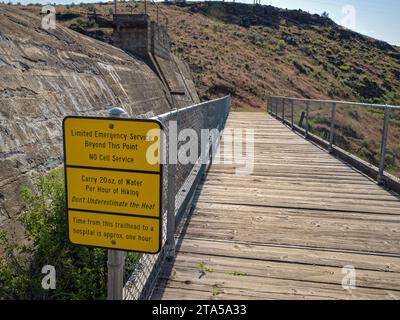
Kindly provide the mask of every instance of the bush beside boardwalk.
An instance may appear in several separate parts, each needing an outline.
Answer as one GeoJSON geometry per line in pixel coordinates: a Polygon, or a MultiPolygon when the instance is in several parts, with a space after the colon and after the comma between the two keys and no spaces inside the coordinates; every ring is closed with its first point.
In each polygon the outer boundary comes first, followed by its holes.
{"type": "MultiPolygon", "coordinates": [[[[57,169],[44,176],[39,177],[32,191],[26,188],[21,191],[25,209],[18,219],[23,226],[25,239],[22,245],[10,239],[4,230],[0,235],[0,249],[3,253],[0,257],[0,299],[105,299],[107,282],[107,251],[103,249],[89,248],[73,245],[68,242],[63,170],[57,169]],[[41,269],[46,265],[53,265],[56,270],[56,290],[44,290],[41,283],[44,276],[41,269]]],[[[129,254],[129,264],[135,263],[139,256],[135,254],[129,254]]]]}

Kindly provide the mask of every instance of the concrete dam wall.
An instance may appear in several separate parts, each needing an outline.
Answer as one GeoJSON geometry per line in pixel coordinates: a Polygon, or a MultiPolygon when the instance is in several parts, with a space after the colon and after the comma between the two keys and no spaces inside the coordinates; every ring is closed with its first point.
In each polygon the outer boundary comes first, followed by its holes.
{"type": "Polygon", "coordinates": [[[59,25],[53,30],[45,30],[41,28],[41,18],[9,6],[0,6],[0,226],[8,226],[9,230],[14,226],[14,219],[21,209],[20,200],[20,188],[24,185],[29,186],[36,173],[45,172],[62,164],[62,120],[66,115],[106,116],[111,106],[121,106],[133,117],[149,117],[199,102],[188,66],[170,52],[168,35],[161,27],[149,21],[147,16],[114,17],[116,28],[114,34],[117,43],[123,50],[87,37],[59,25]],[[146,46],[141,52],[135,49],[140,37],[146,46]],[[141,21],[141,27],[134,27],[139,23],[131,21],[141,21]]]}

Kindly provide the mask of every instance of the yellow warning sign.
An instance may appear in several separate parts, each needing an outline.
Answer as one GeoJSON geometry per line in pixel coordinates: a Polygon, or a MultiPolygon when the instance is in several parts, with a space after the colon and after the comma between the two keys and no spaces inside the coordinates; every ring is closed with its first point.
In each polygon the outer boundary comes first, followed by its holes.
{"type": "Polygon", "coordinates": [[[109,171],[105,170],[95,170],[83,168],[67,168],[66,168],[68,180],[67,178],[68,199],[69,207],[74,209],[126,214],[131,214],[158,217],[160,210],[160,179],[158,174],[154,174],[130,172],[109,171]]]}
{"type": "Polygon", "coordinates": [[[114,249],[126,250],[132,248],[140,252],[157,252],[159,248],[160,223],[158,219],[141,218],[137,217],[106,214],[92,213],[68,210],[68,220],[70,241],[75,244],[102,247],[111,247],[114,249]]]}
{"type": "Polygon", "coordinates": [[[151,121],[124,119],[120,119],[88,118],[68,117],[64,119],[65,149],[66,161],[69,166],[79,166],[103,168],[110,168],[158,172],[160,171],[160,156],[159,152],[160,130],[160,124],[155,121],[151,121]]]}
{"type": "Polygon", "coordinates": [[[64,156],[67,202],[68,227],[70,241],[75,244],[139,252],[156,253],[160,250],[161,228],[161,192],[162,188],[160,155],[161,149],[161,126],[159,122],[151,120],[78,117],[66,117],[63,124],[64,140],[64,156]]]}

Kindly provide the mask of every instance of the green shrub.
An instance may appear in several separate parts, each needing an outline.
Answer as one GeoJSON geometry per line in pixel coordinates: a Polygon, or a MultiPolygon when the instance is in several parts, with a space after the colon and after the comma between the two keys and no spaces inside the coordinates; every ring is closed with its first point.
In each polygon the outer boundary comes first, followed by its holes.
{"type": "Polygon", "coordinates": [[[269,52],[273,52],[275,49],[275,47],[269,44],[262,47],[266,50],[265,51],[269,53],[269,52]]]}
{"type": "Polygon", "coordinates": [[[71,27],[74,31],[74,28],[88,29],[92,28],[96,28],[98,27],[95,21],[93,20],[84,20],[80,18],[75,19],[71,20],[70,29],[71,27]]]}
{"type": "Polygon", "coordinates": [[[396,156],[391,150],[387,149],[386,151],[385,166],[389,169],[394,167],[396,162],[396,156]]]}
{"type": "Polygon", "coordinates": [[[302,63],[295,60],[294,59],[293,64],[300,73],[304,74],[308,74],[308,70],[302,63]]]}
{"type": "Polygon", "coordinates": [[[220,22],[216,22],[212,25],[212,29],[214,33],[217,33],[223,30],[224,24],[220,22]]]}
{"type": "Polygon", "coordinates": [[[317,53],[316,49],[310,46],[308,46],[303,48],[302,49],[303,53],[307,56],[312,56],[316,54],[317,53]]]}
{"type": "Polygon", "coordinates": [[[87,7],[87,11],[90,12],[94,12],[95,10],[95,6],[92,4],[88,4],[87,7]]]}
{"type": "Polygon", "coordinates": [[[259,47],[264,48],[266,47],[265,40],[266,39],[262,36],[255,34],[251,34],[247,36],[247,40],[251,42],[253,44],[259,47]]]}
{"type": "Polygon", "coordinates": [[[106,295],[106,265],[107,259],[106,250],[102,249],[88,248],[70,244],[67,239],[67,224],[65,202],[63,174],[61,170],[56,170],[45,176],[40,177],[35,185],[34,190],[22,189],[22,196],[25,208],[18,219],[24,228],[25,241],[21,244],[9,239],[3,230],[0,237],[0,251],[4,253],[0,258],[0,299],[104,299],[106,295]],[[41,271],[44,265],[53,265],[56,270],[56,290],[45,290],[40,286],[44,275],[41,271]]]}
{"type": "Polygon", "coordinates": [[[343,65],[339,67],[339,69],[346,72],[350,70],[350,66],[344,65],[343,65]]]}
{"type": "Polygon", "coordinates": [[[255,44],[256,45],[259,47],[263,47],[263,42],[259,40],[257,40],[255,44]]]}
{"type": "Polygon", "coordinates": [[[256,35],[252,34],[248,34],[250,35],[247,35],[247,40],[254,44],[257,40],[257,39],[256,35]]]}
{"type": "Polygon", "coordinates": [[[287,46],[285,41],[281,39],[281,40],[278,41],[277,48],[278,51],[282,51],[286,49],[287,46]]]}
{"type": "Polygon", "coordinates": [[[328,14],[325,10],[321,15],[321,17],[328,19],[329,17],[329,12],[328,14]]]}
{"type": "Polygon", "coordinates": [[[244,34],[240,32],[234,31],[233,34],[235,37],[242,38],[244,37],[244,34]]]}

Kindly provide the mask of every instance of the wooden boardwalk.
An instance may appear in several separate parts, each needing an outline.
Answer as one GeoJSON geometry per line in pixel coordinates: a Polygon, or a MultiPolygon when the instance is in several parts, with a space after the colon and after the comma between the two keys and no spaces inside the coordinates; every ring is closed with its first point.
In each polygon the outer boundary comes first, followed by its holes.
{"type": "Polygon", "coordinates": [[[153,295],[153,299],[400,299],[400,203],[399,198],[378,186],[372,181],[290,130],[281,123],[264,113],[231,113],[226,128],[255,128],[255,165],[253,174],[249,176],[236,176],[234,165],[214,164],[198,192],[196,206],[180,237],[176,260],[164,268],[153,295]],[[353,265],[356,271],[356,290],[345,291],[342,286],[342,268],[347,265],[353,265]]]}

